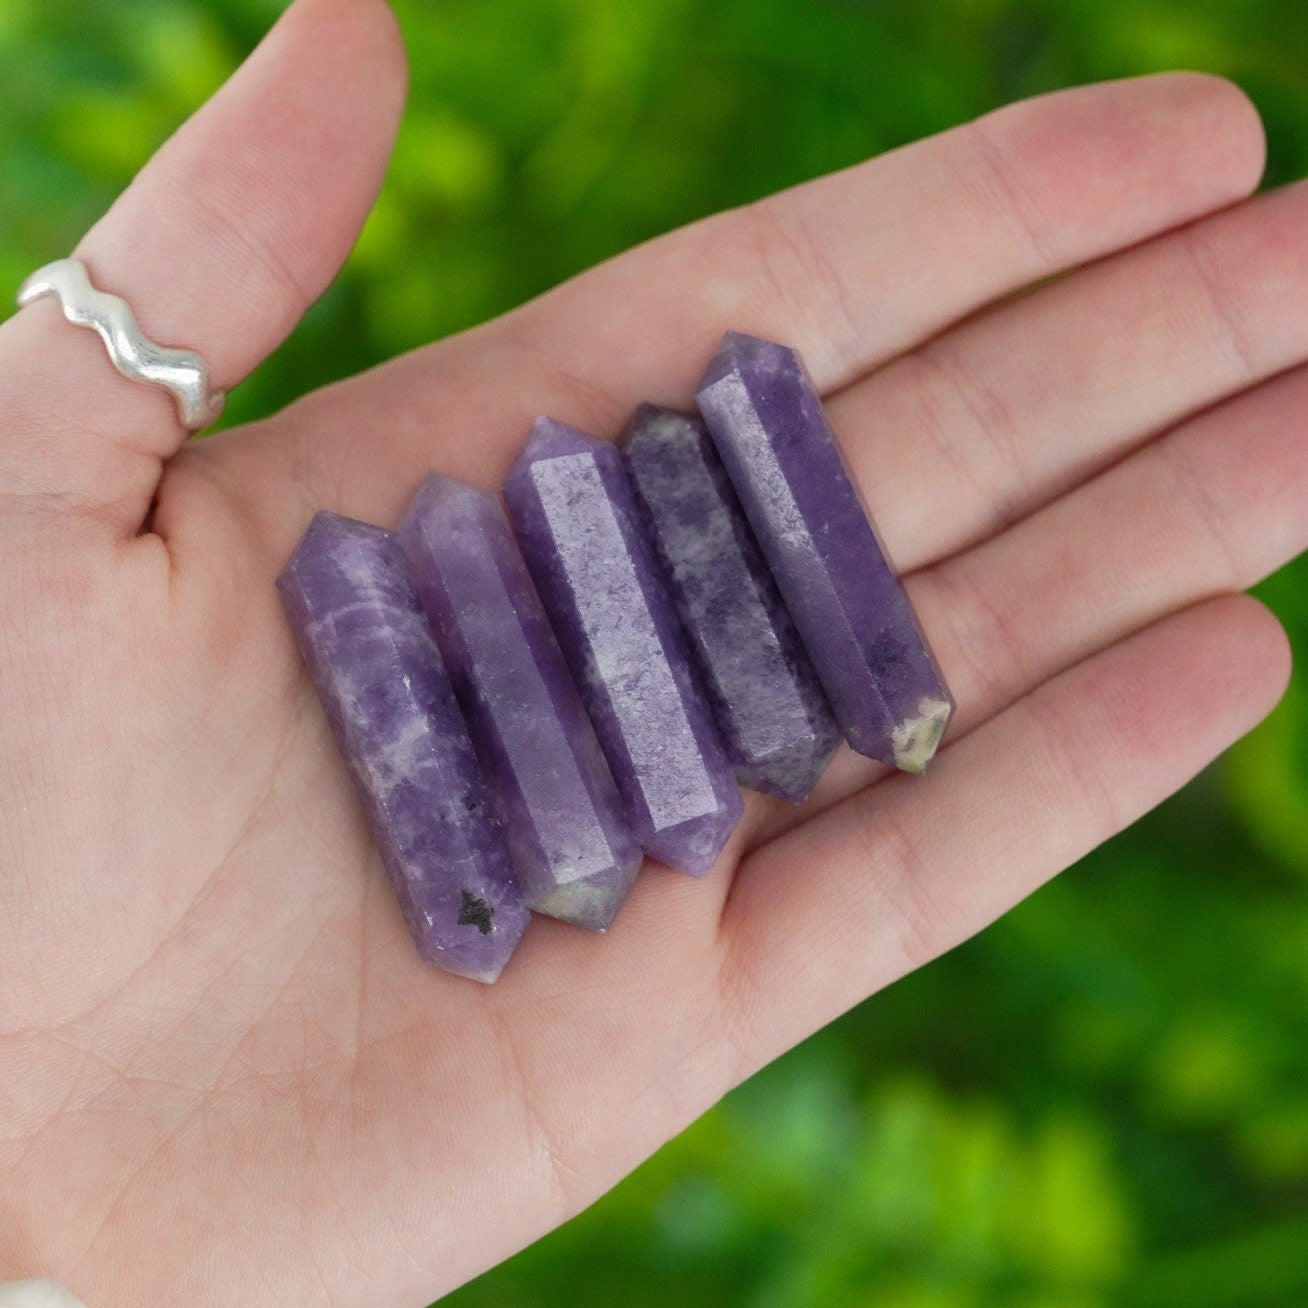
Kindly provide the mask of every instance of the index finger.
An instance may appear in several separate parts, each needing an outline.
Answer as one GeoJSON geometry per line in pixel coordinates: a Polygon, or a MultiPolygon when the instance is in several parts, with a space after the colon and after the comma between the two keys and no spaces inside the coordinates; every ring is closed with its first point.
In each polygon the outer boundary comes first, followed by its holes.
{"type": "Polygon", "coordinates": [[[634,250],[551,292],[530,306],[526,320],[541,346],[573,365],[580,360],[611,389],[677,401],[679,380],[707,358],[728,326],[799,347],[819,388],[834,390],[987,303],[1041,278],[1119,250],[1249,195],[1260,179],[1266,151],[1260,122],[1244,93],[1224,79],[1197,73],[1172,73],[1074,88],[1007,105],[979,119],[733,211],[724,212],[634,250]]]}

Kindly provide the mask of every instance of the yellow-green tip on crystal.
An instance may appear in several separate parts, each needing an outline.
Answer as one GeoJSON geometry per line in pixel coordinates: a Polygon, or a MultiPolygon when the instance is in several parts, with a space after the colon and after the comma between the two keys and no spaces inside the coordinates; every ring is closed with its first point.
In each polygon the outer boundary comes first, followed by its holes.
{"type": "Polygon", "coordinates": [[[951,697],[902,584],[886,556],[816,390],[794,349],[735,333],[727,333],[697,392],[698,406],[733,487],[846,740],[855,751],[911,772],[922,772],[935,750],[949,715],[951,697]]]}
{"type": "Polygon", "coordinates": [[[952,707],[947,701],[924,697],[919,703],[917,713],[901,723],[893,730],[891,738],[895,764],[901,770],[917,774],[923,773],[936,751],[952,713],[952,707]]]}

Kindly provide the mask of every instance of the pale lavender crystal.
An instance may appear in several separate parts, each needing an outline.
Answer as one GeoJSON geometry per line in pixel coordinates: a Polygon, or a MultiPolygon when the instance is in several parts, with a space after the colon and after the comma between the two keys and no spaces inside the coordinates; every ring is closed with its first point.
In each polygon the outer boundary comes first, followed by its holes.
{"type": "Polygon", "coordinates": [[[641,864],[642,853],[624,817],[618,792],[496,494],[432,473],[417,491],[398,534],[484,769],[496,797],[513,859],[531,908],[597,931],[609,927],[641,864]]]}
{"type": "Polygon", "coordinates": [[[506,481],[504,494],[522,550],[610,764],[636,837],[651,856],[697,877],[708,872],[743,811],[740,793],[691,669],[686,642],[643,527],[634,491],[617,448],[552,419],[540,418],[506,481]]]}
{"type": "Polygon", "coordinates": [[[708,434],[699,419],[644,404],[633,415],[625,435],[625,460],[648,517],[651,537],[665,565],[671,593],[683,623],[728,754],[741,784],[799,803],[808,795],[841,738],[823,691],[708,434]]]}
{"type": "Polygon", "coordinates": [[[737,333],[728,333],[701,383],[697,398],[701,411],[847,739],[860,752],[912,772],[922,771],[936,750],[954,705],[899,581],[888,564],[823,412],[818,395],[794,350],[737,333]]]}
{"type": "Polygon", "coordinates": [[[394,534],[325,511],[317,514],[276,584],[310,673],[359,792],[372,832],[421,956],[447,970],[485,983],[496,980],[530,919],[464,723],[394,534]]]}

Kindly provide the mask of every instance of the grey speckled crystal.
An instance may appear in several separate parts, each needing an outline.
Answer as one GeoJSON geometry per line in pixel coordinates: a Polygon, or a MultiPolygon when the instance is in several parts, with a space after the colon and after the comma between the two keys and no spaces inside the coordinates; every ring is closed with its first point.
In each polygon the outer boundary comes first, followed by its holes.
{"type": "Polygon", "coordinates": [[[633,415],[626,432],[624,454],[637,492],[648,514],[651,537],[666,567],[669,585],[738,781],[749,787],[799,803],[809,793],[838,744],[841,736],[818,680],[708,434],[699,419],[644,404],[633,415]]]}
{"type": "Polygon", "coordinates": [[[503,491],[519,542],[611,767],[637,839],[650,855],[693,876],[709,871],[744,810],[740,793],[691,669],[685,639],[648,539],[630,480],[617,448],[552,419],[540,418],[506,481],[503,491]]]}
{"type": "Polygon", "coordinates": [[[921,772],[935,752],[954,706],[900,583],[887,562],[802,362],[792,349],[736,333],[728,333],[701,383],[697,398],[702,413],[847,739],[857,751],[912,772],[921,772]]]}
{"type": "Polygon", "coordinates": [[[527,926],[529,916],[464,723],[395,536],[381,529],[322,511],[316,515],[277,584],[311,676],[358,789],[371,829],[421,955],[444,969],[483,982],[495,981],[527,926]]]}
{"type": "Polygon", "coordinates": [[[496,494],[432,473],[416,493],[398,534],[484,769],[494,792],[519,878],[532,909],[597,931],[609,927],[642,862],[642,853],[624,817],[618,792],[496,494]]]}

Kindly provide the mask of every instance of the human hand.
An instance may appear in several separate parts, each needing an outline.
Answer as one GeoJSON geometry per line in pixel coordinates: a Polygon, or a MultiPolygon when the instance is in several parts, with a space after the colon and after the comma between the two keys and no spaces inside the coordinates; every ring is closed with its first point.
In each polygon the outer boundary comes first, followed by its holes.
{"type": "MultiPolygon", "coordinates": [[[[1308,535],[1307,194],[1301,187],[1244,202],[1261,169],[1261,132],[1243,97],[1215,79],[1179,76],[1093,87],[1039,100],[633,250],[506,317],[309,396],[274,418],[183,447],[167,398],[117,378],[97,341],[41,302],[0,328],[0,535],[6,543],[0,676],[10,714],[0,749],[8,811],[0,852],[0,1276],[55,1275],[97,1308],[152,1302],[423,1303],[506,1256],[590,1201],[739,1080],[850,1005],[963,938],[1178,786],[1269,709],[1284,683],[1288,653],[1276,622],[1237,591],[1301,550],[1308,535]],[[833,421],[960,704],[946,747],[922,782],[842,754],[802,809],[755,797],[720,866],[702,884],[651,865],[606,938],[538,919],[497,986],[484,988],[430,970],[414,954],[271,584],[315,508],[391,524],[428,467],[496,485],[538,411],[612,434],[638,399],[682,405],[726,327],[794,343],[828,396],[833,421]],[[1017,299],[1009,293],[1085,263],[1017,299]]],[[[401,107],[402,59],[387,11],[374,0],[301,0],[247,67],[150,166],[80,250],[101,285],[128,297],[151,337],[200,349],[225,385],[254,368],[332,276],[372,199],[401,107]]]]}

